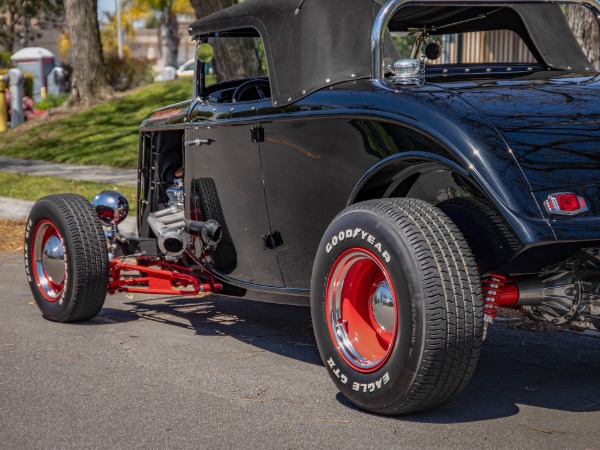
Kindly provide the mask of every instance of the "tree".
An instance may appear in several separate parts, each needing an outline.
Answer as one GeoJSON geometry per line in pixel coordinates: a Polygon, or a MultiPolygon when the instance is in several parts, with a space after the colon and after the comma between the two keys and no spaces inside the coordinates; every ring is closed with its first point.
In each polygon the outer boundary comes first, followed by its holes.
{"type": "MultiPolygon", "coordinates": [[[[130,43],[136,36],[134,22],[146,18],[149,14],[149,9],[146,2],[138,0],[126,0],[122,2],[121,14],[122,30],[124,39],[123,44],[123,48],[125,57],[131,57],[131,50],[127,44],[128,40],[130,43]]],[[[112,13],[105,11],[103,20],[100,23],[101,30],[100,32],[103,54],[106,60],[109,55],[118,54],[118,19],[117,12],[112,13]]]]}
{"type": "Polygon", "coordinates": [[[64,13],[63,2],[60,0],[2,0],[0,3],[0,47],[9,52],[13,51],[16,44],[20,42],[23,46],[29,46],[32,40],[39,36],[39,30],[52,26],[60,26],[64,13]]]}
{"type": "Polygon", "coordinates": [[[575,36],[578,40],[596,70],[600,70],[600,34],[598,22],[592,13],[586,8],[580,5],[566,5],[565,14],[570,25],[573,30],[575,36]]]}
{"type": "Polygon", "coordinates": [[[180,37],[178,26],[178,15],[192,15],[193,11],[188,0],[133,0],[133,5],[138,7],[145,5],[155,11],[159,14],[159,21],[161,28],[161,39],[163,44],[161,48],[165,65],[170,66],[177,67],[178,63],[178,53],[180,37]]]}
{"type": "Polygon", "coordinates": [[[103,58],[97,14],[97,0],[65,0],[65,5],[67,24],[71,45],[73,68],[71,88],[71,94],[69,100],[70,106],[79,104],[88,105],[111,96],[112,90],[106,80],[106,70],[103,58]]]}
{"type": "MultiPolygon", "coordinates": [[[[262,73],[260,57],[254,44],[251,39],[237,38],[224,38],[215,40],[215,58],[213,62],[214,69],[218,79],[223,80],[241,78],[250,75],[262,73]],[[220,62],[226,62],[221,65],[220,62]]],[[[231,5],[236,1],[228,0],[189,0],[194,10],[197,18],[202,18],[231,5]]]]}

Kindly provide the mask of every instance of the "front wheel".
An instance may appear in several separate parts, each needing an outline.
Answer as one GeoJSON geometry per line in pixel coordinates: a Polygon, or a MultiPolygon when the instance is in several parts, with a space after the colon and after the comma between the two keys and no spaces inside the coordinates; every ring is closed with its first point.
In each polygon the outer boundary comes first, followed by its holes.
{"type": "Polygon", "coordinates": [[[80,195],[72,194],[60,194],[47,196],[37,201],[30,212],[25,235],[25,263],[29,284],[34,298],[43,315],[50,320],[61,322],[72,322],[88,320],[96,316],[101,309],[105,299],[108,282],[108,252],[103,230],[95,211],[88,201],[80,195]]]}
{"type": "Polygon", "coordinates": [[[351,206],[337,216],[326,231],[319,247],[313,270],[311,298],[312,320],[318,347],[328,372],[341,392],[357,406],[376,413],[394,415],[420,412],[440,406],[457,396],[470,380],[478,359],[482,340],[483,308],[477,269],[469,248],[460,232],[440,210],[422,201],[410,199],[370,200],[351,206]]]}

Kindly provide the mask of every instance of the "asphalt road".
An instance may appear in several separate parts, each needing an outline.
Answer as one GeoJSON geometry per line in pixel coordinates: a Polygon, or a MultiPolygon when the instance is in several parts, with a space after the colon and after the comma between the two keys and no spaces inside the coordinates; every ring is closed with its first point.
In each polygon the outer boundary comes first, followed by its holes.
{"type": "Polygon", "coordinates": [[[184,299],[110,296],[98,318],[87,323],[74,325],[56,324],[42,318],[29,293],[20,255],[0,255],[0,448],[269,448],[286,449],[315,448],[460,448],[600,449],[600,339],[570,332],[533,332],[516,329],[508,322],[495,323],[484,345],[482,357],[471,385],[456,401],[432,413],[396,418],[374,416],[355,409],[338,394],[320,361],[312,333],[308,309],[216,297],[184,299]]]}

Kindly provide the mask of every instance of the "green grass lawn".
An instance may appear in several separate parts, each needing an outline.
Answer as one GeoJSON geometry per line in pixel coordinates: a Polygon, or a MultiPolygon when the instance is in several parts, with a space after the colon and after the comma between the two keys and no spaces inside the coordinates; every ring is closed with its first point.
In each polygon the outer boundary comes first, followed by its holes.
{"type": "Polygon", "coordinates": [[[137,168],[138,133],[140,124],[154,109],[191,98],[192,82],[190,78],[152,84],[135,90],[128,94],[108,102],[100,104],[85,110],[55,119],[38,119],[24,126],[0,135],[0,155],[57,162],[83,164],[94,164],[128,168],[137,168]]]}
{"type": "Polygon", "coordinates": [[[61,179],[63,178],[43,176],[34,176],[22,174],[6,172],[0,172],[0,196],[34,201],[45,195],[60,193],[78,193],[91,201],[95,195],[104,190],[111,189],[119,192],[126,197],[129,203],[130,213],[134,213],[136,206],[136,186],[109,185],[100,183],[61,179]]]}

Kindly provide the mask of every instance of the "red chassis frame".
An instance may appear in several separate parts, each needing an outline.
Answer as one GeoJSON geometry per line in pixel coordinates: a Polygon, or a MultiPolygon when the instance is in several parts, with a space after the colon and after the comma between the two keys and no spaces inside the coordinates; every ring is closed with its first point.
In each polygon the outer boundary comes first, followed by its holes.
{"type": "Polygon", "coordinates": [[[110,276],[107,293],[112,294],[120,292],[173,295],[195,295],[201,292],[218,292],[222,290],[222,285],[215,282],[208,273],[203,272],[203,276],[207,281],[203,282],[193,274],[194,270],[149,257],[139,257],[137,260],[138,264],[131,264],[120,258],[115,258],[109,261],[109,272],[110,276]],[[137,272],[140,274],[121,273],[123,272],[137,272]]]}

